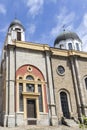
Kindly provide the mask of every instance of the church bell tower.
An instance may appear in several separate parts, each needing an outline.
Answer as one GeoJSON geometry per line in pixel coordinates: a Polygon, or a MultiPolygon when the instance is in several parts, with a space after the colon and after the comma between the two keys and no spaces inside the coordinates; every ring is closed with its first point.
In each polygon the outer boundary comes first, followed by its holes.
{"type": "Polygon", "coordinates": [[[21,41],[25,41],[25,31],[24,27],[19,20],[15,19],[11,22],[11,23],[8,29],[7,38],[8,44],[9,44],[13,43],[10,41],[14,40],[21,41]]]}

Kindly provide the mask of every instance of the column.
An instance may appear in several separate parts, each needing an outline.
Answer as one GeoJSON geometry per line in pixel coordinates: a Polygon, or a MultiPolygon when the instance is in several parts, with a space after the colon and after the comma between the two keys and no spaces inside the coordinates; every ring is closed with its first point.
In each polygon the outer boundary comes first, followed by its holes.
{"type": "Polygon", "coordinates": [[[46,62],[47,76],[47,83],[48,87],[47,85],[48,89],[49,101],[49,110],[50,114],[49,112],[51,120],[51,125],[58,125],[58,120],[56,115],[56,111],[55,107],[57,106],[55,106],[54,97],[53,85],[52,74],[51,65],[50,61],[51,63],[50,58],[50,52],[48,51],[46,51],[46,62]]]}
{"type": "Polygon", "coordinates": [[[85,99],[84,95],[82,82],[80,74],[79,66],[78,61],[76,56],[74,57],[75,63],[75,69],[78,83],[79,95],[81,103],[81,106],[82,114],[86,115],[86,112],[84,107],[85,105],[85,99]]]}
{"type": "Polygon", "coordinates": [[[82,115],[81,110],[81,103],[79,93],[77,80],[75,68],[74,63],[74,59],[73,58],[75,57],[71,56],[69,58],[71,64],[71,68],[72,74],[74,85],[75,94],[77,107],[78,115],[79,119],[82,115]]]}
{"type": "Polygon", "coordinates": [[[11,48],[10,46],[9,50],[8,65],[8,73],[7,71],[8,75],[8,125],[7,123],[8,127],[14,127],[15,125],[15,54],[14,50],[15,52],[14,47],[11,48]]]}
{"type": "Polygon", "coordinates": [[[3,108],[3,120],[4,118],[3,122],[3,126],[7,126],[8,116],[8,63],[9,65],[8,61],[9,53],[7,48],[6,57],[6,62],[5,60],[6,64],[6,86],[4,87],[6,87],[4,91],[5,91],[5,95],[4,106],[6,108],[3,108]]]}

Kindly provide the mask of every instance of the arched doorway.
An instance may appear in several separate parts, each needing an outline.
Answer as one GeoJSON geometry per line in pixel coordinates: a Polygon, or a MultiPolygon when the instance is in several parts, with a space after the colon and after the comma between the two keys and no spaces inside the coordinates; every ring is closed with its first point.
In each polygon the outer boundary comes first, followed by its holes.
{"type": "Polygon", "coordinates": [[[68,103],[67,94],[64,92],[60,92],[61,105],[63,114],[64,117],[69,118],[70,118],[69,108],[68,103]]]}

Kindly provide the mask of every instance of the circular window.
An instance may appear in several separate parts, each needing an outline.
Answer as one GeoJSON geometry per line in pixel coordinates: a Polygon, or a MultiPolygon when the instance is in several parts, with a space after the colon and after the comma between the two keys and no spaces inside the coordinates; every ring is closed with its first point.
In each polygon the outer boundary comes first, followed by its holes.
{"type": "Polygon", "coordinates": [[[32,71],[32,67],[28,66],[27,69],[30,73],[32,71]]]}
{"type": "Polygon", "coordinates": [[[57,72],[59,75],[64,75],[65,71],[64,67],[60,65],[59,67],[58,65],[57,72]]]}

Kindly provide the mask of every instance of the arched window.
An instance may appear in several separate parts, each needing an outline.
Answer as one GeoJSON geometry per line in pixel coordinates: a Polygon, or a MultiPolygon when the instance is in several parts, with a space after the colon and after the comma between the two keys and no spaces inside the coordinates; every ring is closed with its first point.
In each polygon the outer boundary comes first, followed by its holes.
{"type": "Polygon", "coordinates": [[[72,43],[68,43],[69,50],[72,50],[72,43]]]}
{"type": "Polygon", "coordinates": [[[33,76],[29,75],[26,77],[26,80],[34,80],[33,76]]]}
{"type": "Polygon", "coordinates": [[[60,49],[63,49],[64,45],[62,44],[60,44],[60,49]]]}
{"type": "Polygon", "coordinates": [[[23,94],[22,96],[23,88],[23,83],[19,83],[19,111],[23,111],[23,94]]]}
{"type": "Polygon", "coordinates": [[[38,84],[38,92],[40,93],[39,98],[39,111],[42,112],[43,112],[43,103],[42,90],[42,85],[40,84],[38,84]]]}
{"type": "Polygon", "coordinates": [[[17,32],[17,40],[20,41],[21,41],[21,32],[17,32]]]}
{"type": "Polygon", "coordinates": [[[15,29],[17,32],[17,40],[20,41],[21,41],[21,29],[19,28],[15,28],[15,29]]]}
{"type": "Polygon", "coordinates": [[[68,103],[67,94],[65,92],[61,92],[60,94],[61,104],[63,115],[64,117],[69,118],[70,118],[69,109],[68,103]]]}
{"type": "Polygon", "coordinates": [[[22,80],[22,77],[20,75],[19,79],[22,80]]]}
{"type": "Polygon", "coordinates": [[[76,43],[76,50],[78,50],[79,52],[80,48],[79,50],[79,45],[80,44],[76,43]]]}
{"type": "Polygon", "coordinates": [[[38,81],[41,81],[41,79],[38,79],[38,81]]]}
{"type": "Polygon", "coordinates": [[[85,84],[87,90],[87,76],[85,79],[85,84]]]}

